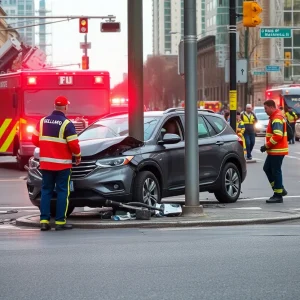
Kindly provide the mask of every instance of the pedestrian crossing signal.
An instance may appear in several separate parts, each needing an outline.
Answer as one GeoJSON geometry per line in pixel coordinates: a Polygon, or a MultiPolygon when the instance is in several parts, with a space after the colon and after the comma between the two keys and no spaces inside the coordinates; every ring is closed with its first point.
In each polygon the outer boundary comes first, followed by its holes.
{"type": "Polygon", "coordinates": [[[261,23],[263,21],[262,20],[259,16],[259,14],[263,11],[259,4],[255,1],[244,1],[243,4],[243,25],[246,27],[255,27],[261,23]]]}
{"type": "Polygon", "coordinates": [[[284,63],[285,67],[289,67],[291,63],[291,52],[285,52],[284,56],[285,60],[284,58],[284,63]]]}
{"type": "Polygon", "coordinates": [[[82,56],[82,70],[88,70],[89,68],[89,57],[87,56],[82,56]]]}

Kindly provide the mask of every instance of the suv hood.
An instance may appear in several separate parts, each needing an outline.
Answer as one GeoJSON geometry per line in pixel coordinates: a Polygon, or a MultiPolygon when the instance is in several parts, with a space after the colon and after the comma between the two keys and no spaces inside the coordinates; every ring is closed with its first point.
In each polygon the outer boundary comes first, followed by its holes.
{"type": "Polygon", "coordinates": [[[83,157],[89,156],[88,157],[97,155],[104,156],[117,156],[122,154],[122,153],[131,149],[141,147],[145,143],[132,137],[126,136],[128,137],[117,137],[104,139],[88,140],[80,141],[81,153],[83,157]]]}
{"type": "MultiPolygon", "coordinates": [[[[79,142],[81,150],[82,157],[97,157],[97,158],[109,156],[117,156],[131,149],[137,148],[143,146],[144,142],[138,140],[132,137],[126,136],[128,137],[118,137],[103,139],[84,140],[79,142]]],[[[39,160],[39,148],[36,148],[34,152],[34,157],[39,160]]]]}

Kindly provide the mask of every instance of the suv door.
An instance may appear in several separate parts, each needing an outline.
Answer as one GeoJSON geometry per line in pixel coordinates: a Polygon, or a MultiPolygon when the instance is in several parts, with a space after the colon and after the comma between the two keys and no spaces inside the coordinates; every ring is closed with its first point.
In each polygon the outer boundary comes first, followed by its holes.
{"type": "Polygon", "coordinates": [[[224,142],[221,136],[217,134],[214,128],[200,115],[198,117],[198,129],[199,161],[199,177],[200,185],[204,184],[208,184],[214,182],[218,177],[223,155],[223,146],[224,142]]]}
{"type": "Polygon", "coordinates": [[[163,124],[161,129],[162,135],[166,133],[173,133],[178,134],[181,138],[181,142],[174,144],[168,144],[162,145],[160,150],[163,155],[164,166],[164,170],[166,186],[170,194],[170,195],[174,195],[181,194],[184,188],[185,180],[185,163],[184,165],[185,146],[183,132],[183,127],[181,121],[179,117],[172,117],[167,120],[163,124]],[[169,132],[165,130],[166,124],[171,121],[176,122],[177,128],[176,132],[169,132]]]}

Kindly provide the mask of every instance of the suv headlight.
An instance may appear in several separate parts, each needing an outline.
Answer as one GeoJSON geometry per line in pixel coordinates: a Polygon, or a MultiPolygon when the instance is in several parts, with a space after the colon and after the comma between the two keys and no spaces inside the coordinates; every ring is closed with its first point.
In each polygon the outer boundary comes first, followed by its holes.
{"type": "Polygon", "coordinates": [[[39,161],[35,160],[32,156],[29,160],[29,163],[28,164],[30,169],[37,169],[40,165],[39,161]]]}
{"type": "Polygon", "coordinates": [[[134,157],[135,156],[126,156],[124,157],[118,157],[106,159],[101,159],[96,162],[96,165],[101,167],[103,168],[107,168],[123,166],[128,164],[134,157]]]}

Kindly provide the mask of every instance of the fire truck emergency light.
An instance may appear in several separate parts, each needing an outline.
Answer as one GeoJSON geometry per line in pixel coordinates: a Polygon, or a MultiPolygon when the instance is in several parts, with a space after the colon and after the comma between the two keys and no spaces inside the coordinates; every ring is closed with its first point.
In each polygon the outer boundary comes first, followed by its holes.
{"type": "Polygon", "coordinates": [[[94,77],[95,81],[94,83],[97,84],[102,84],[103,82],[103,77],[101,76],[96,76],[94,77]]]}
{"type": "Polygon", "coordinates": [[[37,78],[35,77],[28,77],[27,80],[27,84],[30,85],[36,85],[37,83],[37,78]]]}
{"type": "Polygon", "coordinates": [[[26,131],[29,133],[33,133],[35,128],[31,125],[29,125],[26,127],[26,131]]]}
{"type": "Polygon", "coordinates": [[[116,32],[120,32],[121,30],[120,26],[120,22],[103,22],[101,23],[100,24],[100,28],[101,32],[109,32],[107,33],[116,32]]]}

